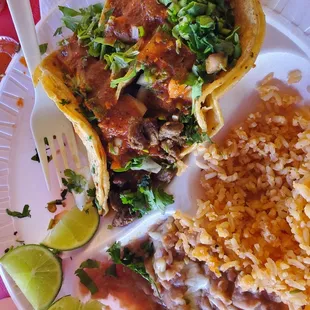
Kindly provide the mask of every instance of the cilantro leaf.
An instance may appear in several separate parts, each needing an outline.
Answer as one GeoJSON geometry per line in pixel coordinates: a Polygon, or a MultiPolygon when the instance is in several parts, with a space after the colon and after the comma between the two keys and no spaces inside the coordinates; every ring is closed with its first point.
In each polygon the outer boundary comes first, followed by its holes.
{"type": "Polygon", "coordinates": [[[87,194],[89,197],[94,198],[96,197],[96,188],[91,188],[87,190],[87,194]]]}
{"type": "Polygon", "coordinates": [[[129,71],[122,77],[117,79],[111,80],[110,86],[111,88],[115,88],[121,83],[123,83],[128,81],[135,77],[137,75],[137,71],[136,68],[133,68],[133,70],[129,71]]]}
{"type": "Polygon", "coordinates": [[[58,27],[55,31],[53,35],[54,36],[61,35],[62,33],[62,27],[58,27]]]}
{"type": "Polygon", "coordinates": [[[163,190],[159,188],[152,188],[150,182],[150,176],[144,176],[138,186],[137,192],[126,191],[120,194],[120,197],[123,204],[131,206],[131,212],[137,212],[140,217],[155,209],[159,209],[164,212],[166,207],[174,202],[173,196],[168,194],[163,190]]]}
{"type": "Polygon", "coordinates": [[[29,205],[25,205],[23,208],[22,212],[14,211],[9,210],[11,209],[6,209],[6,213],[10,216],[20,218],[31,217],[31,213],[30,213],[31,211],[29,205]]]}
{"type": "Polygon", "coordinates": [[[153,242],[146,241],[142,243],[140,247],[149,257],[153,255],[154,253],[154,247],[153,242]]]}
{"type": "Polygon", "coordinates": [[[94,268],[98,268],[100,267],[100,263],[98,261],[90,259],[85,260],[87,261],[82,262],[79,268],[88,268],[92,269],[94,268]]]}
{"type": "Polygon", "coordinates": [[[201,132],[201,130],[194,115],[193,114],[190,114],[186,115],[182,115],[180,119],[180,121],[184,124],[183,135],[186,136],[186,142],[189,146],[195,143],[201,143],[205,141],[210,141],[208,142],[212,143],[212,141],[209,136],[205,133],[201,132]]]}
{"type": "Polygon", "coordinates": [[[46,53],[48,47],[48,43],[43,43],[45,44],[40,44],[39,47],[41,56],[42,55],[45,53],[46,53]]]}
{"type": "Polygon", "coordinates": [[[62,105],[67,105],[71,103],[71,101],[66,99],[61,99],[59,103],[62,105]]]}
{"type": "Polygon", "coordinates": [[[117,277],[117,275],[116,264],[114,264],[110,265],[107,269],[106,268],[105,275],[110,276],[117,277]]]}
{"type": "Polygon", "coordinates": [[[121,246],[120,242],[115,242],[107,251],[109,254],[112,260],[115,264],[120,264],[127,267],[128,268],[141,276],[151,284],[154,285],[157,291],[157,292],[159,296],[159,292],[157,287],[154,281],[151,277],[147,272],[142,257],[138,256],[128,248],[126,246],[123,250],[122,256],[121,253],[121,246]]]}
{"type": "Polygon", "coordinates": [[[86,272],[84,269],[85,268],[93,269],[98,268],[100,267],[100,263],[98,261],[90,259],[85,260],[87,261],[82,262],[79,268],[75,271],[75,275],[79,277],[81,283],[88,288],[92,295],[99,291],[96,285],[86,272]]]}
{"type": "Polygon", "coordinates": [[[113,171],[118,172],[125,172],[129,170],[143,170],[154,173],[158,173],[161,169],[161,166],[158,164],[148,156],[141,156],[133,158],[129,161],[128,161],[124,167],[117,169],[113,169],[113,171]]]}
{"type": "Polygon", "coordinates": [[[83,176],[76,173],[72,170],[71,169],[67,169],[65,170],[64,171],[64,175],[68,178],[62,178],[63,185],[67,187],[69,192],[72,193],[73,190],[76,193],[82,193],[87,183],[86,179],[83,176]]]}
{"type": "Polygon", "coordinates": [[[75,273],[76,276],[79,277],[80,281],[84,286],[88,288],[92,295],[98,292],[98,288],[91,278],[90,277],[84,270],[79,268],[79,269],[76,270],[75,273]]]}

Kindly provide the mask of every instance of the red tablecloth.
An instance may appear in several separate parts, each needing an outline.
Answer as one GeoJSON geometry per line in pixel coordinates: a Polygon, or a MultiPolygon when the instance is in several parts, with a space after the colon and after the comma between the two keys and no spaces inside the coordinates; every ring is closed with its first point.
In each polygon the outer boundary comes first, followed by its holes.
{"type": "MultiPolygon", "coordinates": [[[[6,6],[4,10],[0,14],[0,36],[8,36],[18,40],[16,32],[7,6],[6,6]]],[[[39,22],[40,17],[39,2],[39,0],[30,0],[32,9],[33,11],[35,23],[39,22]]],[[[20,1],[24,1],[26,0],[22,0],[20,1]]]]}

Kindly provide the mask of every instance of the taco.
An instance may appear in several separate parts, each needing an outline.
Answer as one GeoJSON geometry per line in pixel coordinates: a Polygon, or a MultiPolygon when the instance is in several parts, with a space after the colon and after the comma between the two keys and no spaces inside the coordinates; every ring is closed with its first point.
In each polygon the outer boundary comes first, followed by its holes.
{"type": "Polygon", "coordinates": [[[60,48],[44,59],[36,71],[36,79],[40,80],[49,96],[72,123],[88,152],[89,162],[96,188],[96,203],[100,214],[106,214],[110,207],[117,212],[113,222],[113,226],[123,226],[155,208],[163,209],[173,202],[173,197],[161,189],[185,168],[182,159],[196,148],[198,144],[207,141],[224,125],[218,99],[226,90],[236,83],[253,66],[263,41],[265,26],[264,15],[258,0],[237,0],[233,1],[217,0],[208,1],[174,0],[107,0],[105,6],[98,4],[78,11],[65,7],[59,7],[63,14],[63,24],[75,33],[69,38],[59,42],[60,48]]]}

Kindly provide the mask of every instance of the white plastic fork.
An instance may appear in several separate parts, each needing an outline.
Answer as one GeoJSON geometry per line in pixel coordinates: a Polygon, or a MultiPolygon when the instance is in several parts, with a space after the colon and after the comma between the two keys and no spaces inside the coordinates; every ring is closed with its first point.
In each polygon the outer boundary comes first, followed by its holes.
{"type": "MultiPolygon", "coordinates": [[[[31,117],[31,128],[40,160],[48,190],[50,190],[50,180],[48,162],[44,137],[48,140],[60,187],[62,187],[61,174],[59,163],[57,159],[57,154],[54,142],[56,140],[59,147],[65,169],[69,168],[68,161],[63,136],[65,136],[75,164],[78,169],[80,168],[80,162],[74,132],[71,123],[66,118],[58,109],[54,102],[48,97],[41,83],[35,87],[35,102],[31,117]]],[[[31,9],[29,0],[7,0],[7,1],[21,45],[27,64],[29,70],[32,77],[35,70],[41,61],[41,57],[38,43],[31,9]]]]}

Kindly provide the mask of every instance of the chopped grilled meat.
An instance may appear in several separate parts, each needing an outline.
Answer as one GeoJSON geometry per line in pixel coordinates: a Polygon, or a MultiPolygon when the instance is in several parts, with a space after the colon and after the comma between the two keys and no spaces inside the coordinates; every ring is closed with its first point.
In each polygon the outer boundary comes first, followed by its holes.
{"type": "Polygon", "coordinates": [[[131,149],[137,150],[141,151],[147,148],[148,143],[146,139],[143,134],[143,126],[141,122],[137,123],[135,122],[130,124],[132,125],[129,127],[128,134],[128,144],[131,149]]]}
{"type": "Polygon", "coordinates": [[[125,172],[119,173],[112,173],[111,178],[112,183],[120,189],[123,190],[136,190],[137,186],[137,185],[141,180],[147,173],[144,171],[138,171],[130,170],[125,172]]]}
{"type": "Polygon", "coordinates": [[[172,78],[179,81],[183,81],[191,70],[196,57],[184,43],[177,54],[175,40],[172,36],[167,33],[163,31],[157,31],[138,56],[138,61],[146,64],[150,67],[155,68],[158,74],[162,74],[164,71],[168,80],[172,78]]]}
{"type": "Polygon", "coordinates": [[[136,215],[131,213],[128,205],[123,205],[121,201],[119,193],[111,191],[110,190],[109,198],[109,202],[112,209],[116,211],[116,214],[112,222],[112,226],[116,227],[120,227],[125,226],[129,224],[134,221],[137,217],[136,215]]]}
{"type": "Polygon", "coordinates": [[[112,109],[107,111],[105,118],[99,123],[99,126],[102,131],[104,138],[109,141],[113,140],[114,138],[118,138],[124,141],[122,145],[121,151],[126,152],[128,148],[131,149],[142,150],[147,143],[147,142],[142,133],[142,117],[145,112],[144,105],[136,99],[129,95],[122,95],[119,100],[117,104],[112,109]]]}
{"type": "Polygon", "coordinates": [[[178,154],[180,153],[180,149],[173,140],[168,139],[161,142],[161,148],[169,155],[176,159],[178,159],[178,154]]]}
{"type": "MultiPolygon", "coordinates": [[[[99,61],[92,57],[86,59],[88,65],[84,68],[79,68],[77,73],[80,81],[80,85],[85,88],[89,90],[89,97],[93,99],[89,100],[91,106],[88,106],[94,113],[100,122],[105,116],[105,111],[109,109],[117,104],[116,89],[111,89],[110,85],[111,79],[111,73],[106,67],[106,63],[103,61],[99,61]],[[100,76],[100,79],[97,77],[100,76]]],[[[85,103],[87,106],[87,101],[85,103]]]]}
{"type": "Polygon", "coordinates": [[[159,140],[170,139],[174,140],[180,136],[183,130],[184,126],[182,123],[178,122],[167,122],[163,125],[162,125],[159,131],[159,140]]]}
{"type": "Polygon", "coordinates": [[[65,45],[60,48],[56,53],[57,58],[61,63],[65,70],[66,71],[72,73],[70,74],[75,74],[78,67],[83,67],[83,63],[82,59],[88,55],[87,50],[88,49],[84,47],[79,44],[78,39],[76,35],[73,35],[72,37],[68,39],[68,44],[65,45]]]}
{"type": "Polygon", "coordinates": [[[126,0],[108,0],[105,7],[106,10],[110,9],[114,9],[111,19],[114,22],[105,29],[105,37],[108,41],[113,42],[116,40],[120,40],[124,42],[133,42],[137,41],[138,37],[135,33],[132,28],[141,26],[145,29],[146,35],[151,35],[154,30],[160,25],[163,24],[167,15],[166,8],[153,0],[134,0],[130,1],[126,0]]]}
{"type": "Polygon", "coordinates": [[[168,169],[162,169],[159,173],[155,175],[155,176],[158,181],[166,183],[170,183],[175,175],[176,174],[176,170],[168,169]]]}
{"type": "Polygon", "coordinates": [[[158,125],[156,120],[148,118],[143,120],[143,128],[144,134],[147,139],[149,142],[150,146],[155,146],[159,144],[159,138],[158,125]]]}

